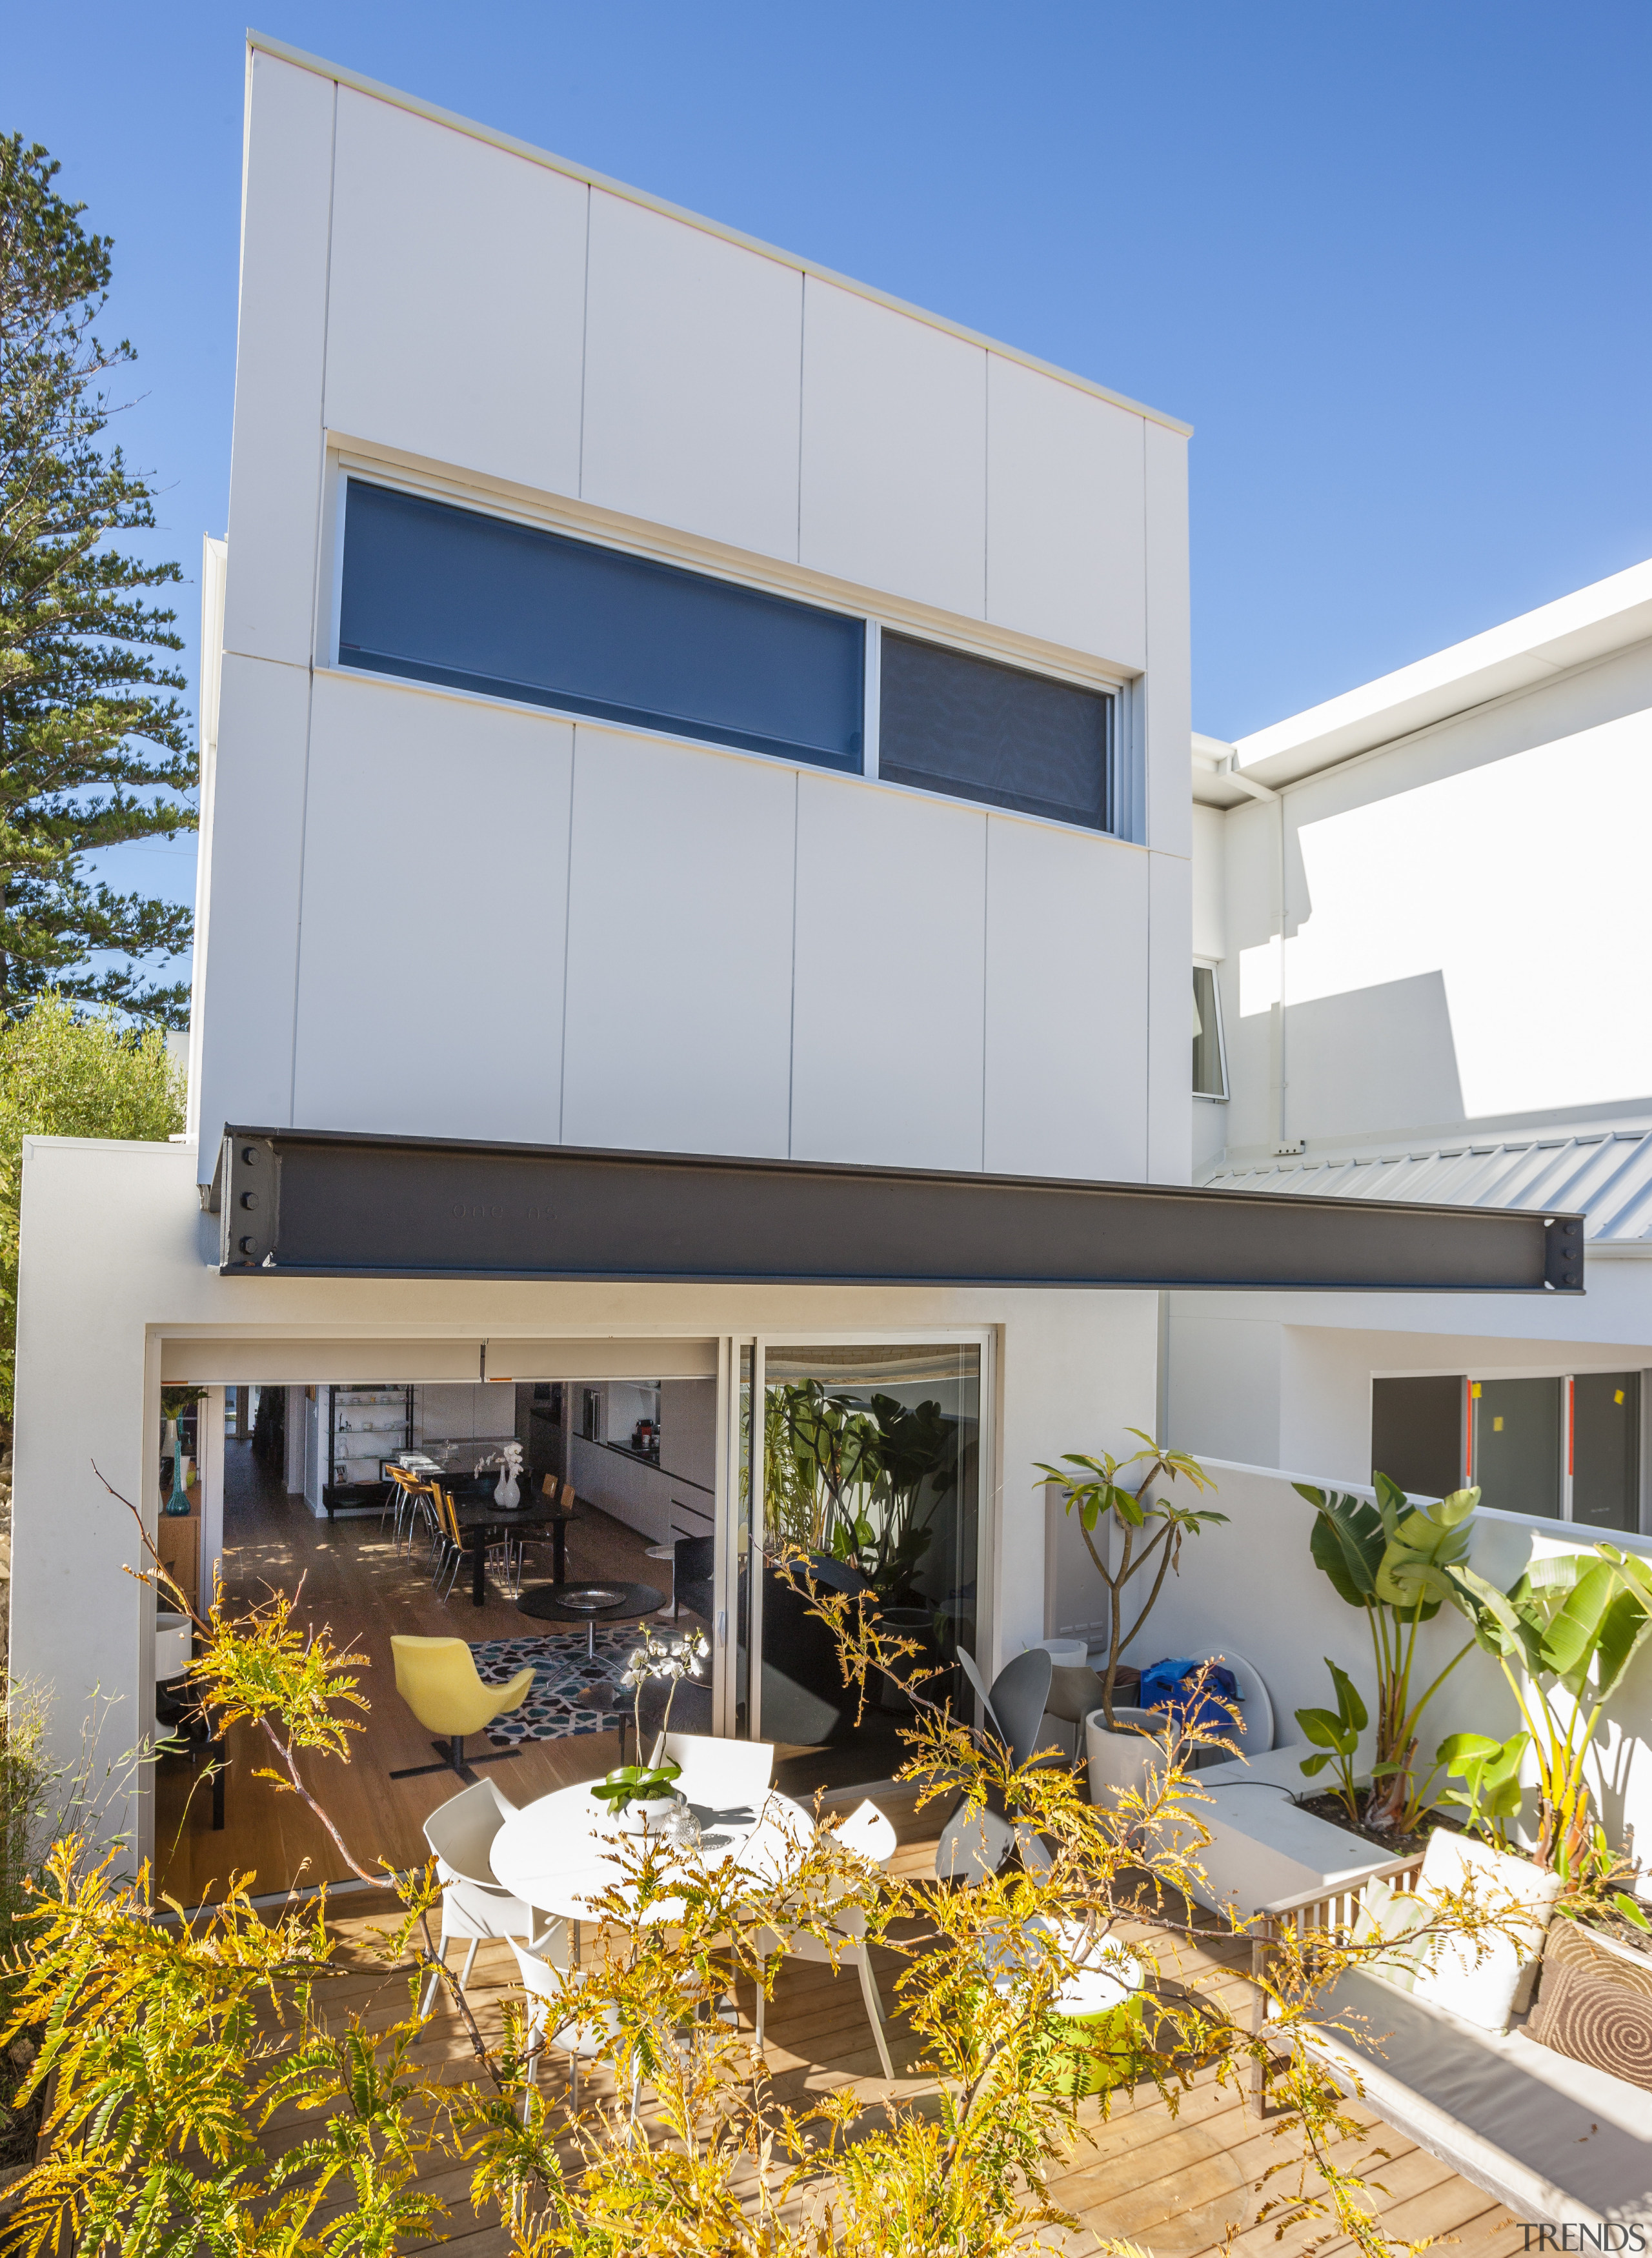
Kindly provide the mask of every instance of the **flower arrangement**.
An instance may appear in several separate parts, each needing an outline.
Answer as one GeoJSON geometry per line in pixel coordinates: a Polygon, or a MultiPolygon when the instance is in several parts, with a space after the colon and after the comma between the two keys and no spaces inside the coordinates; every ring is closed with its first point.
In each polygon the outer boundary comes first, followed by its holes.
{"type": "MultiPolygon", "coordinates": [[[[703,1631],[666,1641],[645,1627],[642,1644],[632,1651],[619,1683],[633,1691],[637,1755],[642,1755],[641,1703],[643,1688],[651,1678],[668,1681],[668,1694],[659,1736],[663,1741],[677,1687],[685,1676],[700,1677],[710,1644],[703,1631]]],[[[591,1792],[617,1815],[632,1804],[653,1801],[671,1795],[681,1767],[668,1760],[657,1765],[635,1764],[614,1768],[591,1792]]]]}

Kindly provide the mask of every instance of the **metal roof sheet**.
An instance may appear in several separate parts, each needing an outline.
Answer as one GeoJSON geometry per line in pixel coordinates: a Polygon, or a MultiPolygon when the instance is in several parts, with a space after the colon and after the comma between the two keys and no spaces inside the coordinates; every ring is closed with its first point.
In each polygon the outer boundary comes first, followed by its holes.
{"type": "Polygon", "coordinates": [[[1652,1244],[1652,1131],[1636,1129],[1483,1142],[1464,1141],[1449,1147],[1336,1158],[1270,1161],[1247,1167],[1219,1166],[1204,1179],[1211,1186],[1250,1191],[1540,1210],[1563,1209],[1585,1213],[1586,1242],[1598,1246],[1652,1244]]]}

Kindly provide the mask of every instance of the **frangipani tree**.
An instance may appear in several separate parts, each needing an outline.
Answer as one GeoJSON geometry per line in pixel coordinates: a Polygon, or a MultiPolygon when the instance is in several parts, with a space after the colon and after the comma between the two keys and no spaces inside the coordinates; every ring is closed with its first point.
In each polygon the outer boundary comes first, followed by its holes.
{"type": "Polygon", "coordinates": [[[1225,1523],[1229,1516],[1210,1509],[1196,1509],[1149,1495],[1156,1481],[1185,1479],[1195,1492],[1214,1491],[1216,1485],[1194,1459],[1158,1444],[1144,1431],[1130,1428],[1145,1446],[1123,1462],[1106,1453],[1099,1459],[1080,1453],[1065,1453],[1060,1466],[1036,1463],[1040,1476],[1060,1486],[1066,1513],[1077,1512],[1086,1548],[1109,1593],[1110,1642],[1103,1680],[1103,1707],[1108,1727],[1114,1727],[1114,1694],[1123,1650],[1139,1632],[1156,1603],[1168,1573],[1178,1569],[1182,1538],[1209,1525],[1225,1523]],[[1127,1587],[1151,1568],[1153,1578],[1131,1625],[1124,1630],[1127,1587]],[[1109,1525],[1117,1527],[1122,1537],[1117,1565],[1110,1563],[1109,1525]],[[1146,1471],[1133,1485],[1119,1479],[1146,1461],[1146,1471]]]}

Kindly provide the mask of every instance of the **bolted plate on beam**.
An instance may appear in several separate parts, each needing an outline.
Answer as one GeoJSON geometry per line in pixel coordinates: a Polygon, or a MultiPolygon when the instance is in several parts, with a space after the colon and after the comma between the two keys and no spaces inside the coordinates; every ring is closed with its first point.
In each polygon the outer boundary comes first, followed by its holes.
{"type": "Polygon", "coordinates": [[[1532,1293],[1584,1290],[1583,1218],[1571,1214],[933,1171],[227,1126],[208,1205],[220,1216],[221,1273],[719,1282],[1532,1293]]]}

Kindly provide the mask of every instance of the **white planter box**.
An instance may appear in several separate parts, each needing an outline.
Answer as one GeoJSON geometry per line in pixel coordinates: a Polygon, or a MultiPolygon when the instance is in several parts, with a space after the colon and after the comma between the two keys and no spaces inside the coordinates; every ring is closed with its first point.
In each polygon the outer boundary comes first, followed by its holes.
{"type": "Polygon", "coordinates": [[[1212,1836],[1209,1846],[1195,1854],[1208,1878],[1208,1889],[1197,1892],[1202,1902],[1215,1911],[1232,1903],[1242,1918],[1280,1899],[1343,1886],[1387,1862],[1393,1854],[1299,1807],[1291,1799],[1311,1786],[1300,1770],[1302,1759],[1314,1752],[1305,1742],[1258,1756],[1249,1763],[1238,1758],[1203,1770],[1197,1775],[1200,1790],[1210,1799],[1196,1807],[1199,1818],[1212,1836]]]}

